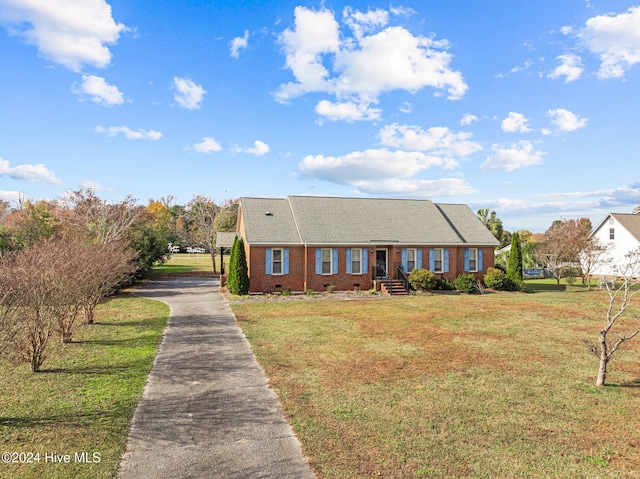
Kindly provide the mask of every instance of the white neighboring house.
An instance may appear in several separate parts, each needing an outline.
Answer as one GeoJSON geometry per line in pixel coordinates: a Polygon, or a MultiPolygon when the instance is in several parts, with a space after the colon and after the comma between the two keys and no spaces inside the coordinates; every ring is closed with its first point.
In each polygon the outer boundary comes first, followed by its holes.
{"type": "Polygon", "coordinates": [[[640,214],[609,213],[594,229],[590,236],[597,238],[602,245],[608,245],[610,248],[606,254],[612,259],[605,264],[596,267],[593,273],[594,276],[613,276],[617,274],[611,269],[613,265],[623,266],[626,262],[624,256],[631,251],[635,250],[640,247],[640,214]]]}

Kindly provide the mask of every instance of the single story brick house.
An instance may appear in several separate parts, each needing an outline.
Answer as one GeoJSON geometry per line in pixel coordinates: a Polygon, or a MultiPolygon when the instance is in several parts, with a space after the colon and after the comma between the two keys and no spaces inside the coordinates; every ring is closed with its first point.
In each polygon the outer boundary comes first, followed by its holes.
{"type": "Polygon", "coordinates": [[[480,279],[487,268],[494,265],[494,248],[499,243],[467,205],[459,204],[437,204],[427,200],[384,199],[304,196],[290,196],[286,198],[240,198],[237,232],[244,240],[250,280],[250,292],[281,291],[287,289],[294,291],[324,291],[332,284],[337,290],[372,289],[385,280],[399,280],[403,272],[409,273],[413,268],[428,268],[439,276],[454,280],[460,273],[470,272],[480,279]]]}

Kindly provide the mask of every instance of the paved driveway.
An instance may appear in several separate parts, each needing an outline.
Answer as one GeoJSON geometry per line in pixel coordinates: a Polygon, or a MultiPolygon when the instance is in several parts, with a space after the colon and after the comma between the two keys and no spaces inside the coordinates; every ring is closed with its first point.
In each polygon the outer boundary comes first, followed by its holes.
{"type": "Polygon", "coordinates": [[[216,279],[183,277],[152,281],[137,290],[137,294],[162,301],[170,305],[171,315],[156,359],[130,429],[126,452],[120,466],[118,479],[212,478],[315,478],[302,454],[300,443],[283,415],[278,399],[268,386],[264,373],[255,358],[227,303],[221,294],[216,279]]]}

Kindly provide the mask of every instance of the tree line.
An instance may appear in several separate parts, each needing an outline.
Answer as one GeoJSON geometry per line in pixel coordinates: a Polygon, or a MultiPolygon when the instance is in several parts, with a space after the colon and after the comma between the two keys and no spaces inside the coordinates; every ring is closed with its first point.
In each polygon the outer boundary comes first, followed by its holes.
{"type": "Polygon", "coordinates": [[[110,203],[99,197],[92,190],[78,189],[57,200],[23,201],[14,206],[0,199],[0,353],[17,362],[28,362],[33,372],[39,371],[47,355],[47,344],[52,337],[58,336],[63,343],[71,342],[78,318],[89,324],[93,323],[95,308],[102,299],[136,278],[144,276],[154,264],[164,262],[168,255],[168,244],[202,247],[211,253],[212,268],[215,273],[215,241],[217,232],[235,230],[238,201],[228,199],[218,206],[211,198],[196,195],[186,205],[177,205],[172,195],[158,200],[150,199],[145,207],[129,196],[117,203],[110,203]]]}

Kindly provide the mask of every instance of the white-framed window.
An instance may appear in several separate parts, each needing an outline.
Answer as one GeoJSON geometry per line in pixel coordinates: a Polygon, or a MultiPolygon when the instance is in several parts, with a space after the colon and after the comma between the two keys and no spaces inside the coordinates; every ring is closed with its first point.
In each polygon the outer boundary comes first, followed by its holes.
{"type": "Polygon", "coordinates": [[[444,270],[444,250],[442,249],[438,248],[434,249],[434,272],[437,273],[442,273],[444,270]]]}
{"type": "Polygon", "coordinates": [[[279,275],[283,274],[283,250],[278,248],[272,248],[272,266],[271,270],[273,275],[279,275]]]}
{"type": "Polygon", "coordinates": [[[333,258],[332,249],[324,248],[321,252],[321,265],[322,263],[321,272],[323,274],[328,274],[326,275],[332,274],[333,268],[333,258]]]}
{"type": "Polygon", "coordinates": [[[615,227],[614,229],[613,227],[609,229],[609,239],[611,240],[615,240],[615,227]]]}
{"type": "Polygon", "coordinates": [[[472,272],[476,272],[478,269],[477,265],[478,263],[477,258],[478,260],[478,250],[475,248],[471,248],[468,250],[468,254],[469,262],[468,260],[469,267],[469,271],[472,272]]]}
{"type": "Polygon", "coordinates": [[[416,249],[407,249],[406,252],[406,273],[410,273],[415,267],[416,269],[417,254],[416,249]]]}
{"type": "Polygon", "coordinates": [[[351,251],[351,274],[362,274],[362,249],[352,248],[351,251]]]}

